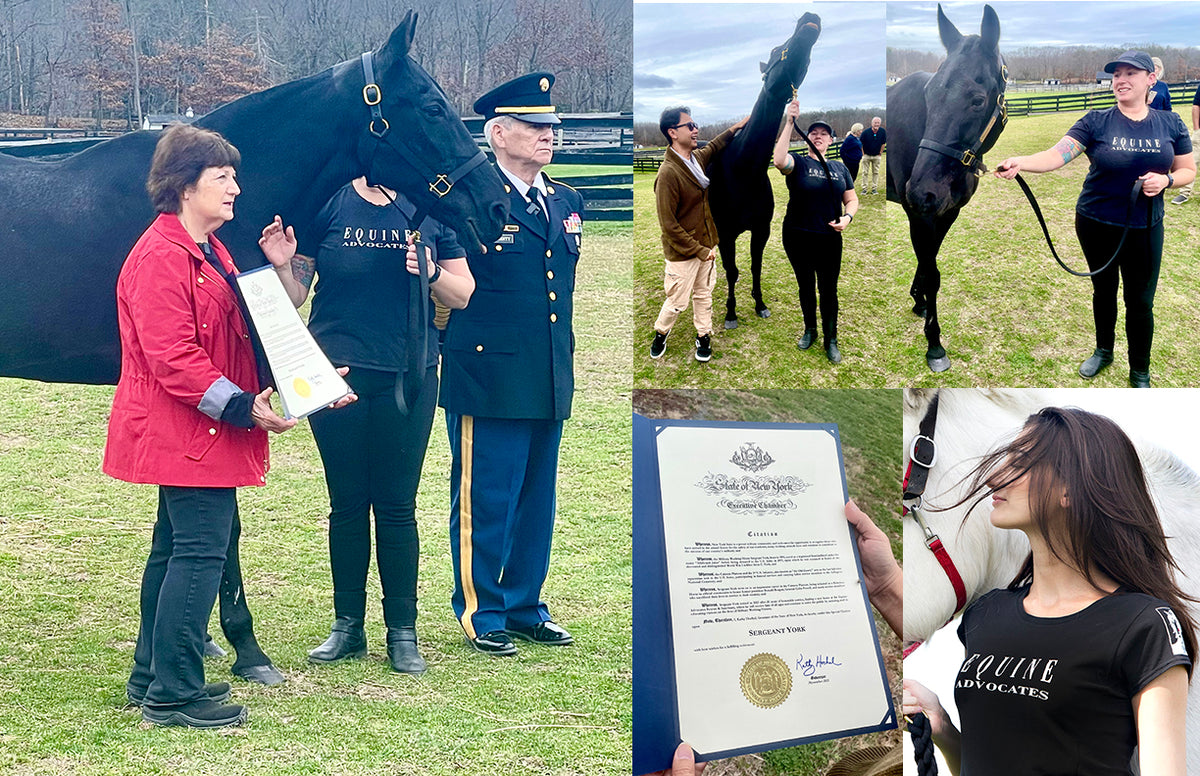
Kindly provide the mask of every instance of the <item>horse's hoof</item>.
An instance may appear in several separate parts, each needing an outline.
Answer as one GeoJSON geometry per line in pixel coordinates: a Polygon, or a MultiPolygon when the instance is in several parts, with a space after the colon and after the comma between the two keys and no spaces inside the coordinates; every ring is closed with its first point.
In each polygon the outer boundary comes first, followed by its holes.
{"type": "Polygon", "coordinates": [[[210,638],[205,641],[203,652],[204,657],[217,658],[221,658],[226,657],[228,653],[214,641],[210,638]]]}
{"type": "Polygon", "coordinates": [[[766,307],[756,310],[758,317],[765,319],[770,317],[771,313],[770,309],[766,307]]]}
{"type": "Polygon", "coordinates": [[[726,319],[724,323],[724,329],[729,330],[734,329],[738,327],[738,323],[736,318],[734,319],[726,319]]]}
{"type": "Polygon", "coordinates": [[[951,360],[944,354],[938,357],[931,357],[927,355],[927,364],[932,372],[937,373],[947,371],[951,365],[951,360]]]}
{"type": "Polygon", "coordinates": [[[926,307],[921,304],[915,304],[912,308],[912,313],[920,318],[924,319],[926,315],[926,307]]]}
{"type": "Polygon", "coordinates": [[[285,676],[271,664],[236,668],[232,669],[233,674],[247,681],[270,686],[278,685],[286,681],[285,676]]]}

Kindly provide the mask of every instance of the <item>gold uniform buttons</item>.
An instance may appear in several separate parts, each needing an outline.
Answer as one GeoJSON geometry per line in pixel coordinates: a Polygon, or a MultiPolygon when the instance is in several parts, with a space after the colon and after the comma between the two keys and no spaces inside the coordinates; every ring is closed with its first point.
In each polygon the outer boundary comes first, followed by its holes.
{"type": "Polygon", "coordinates": [[[549,295],[549,299],[552,301],[556,301],[557,297],[555,292],[550,292],[549,295]]]}
{"type": "Polygon", "coordinates": [[[202,276],[197,277],[197,283],[203,283],[204,281],[204,277],[202,276]]]}
{"type": "Polygon", "coordinates": [[[551,186],[547,186],[546,190],[548,194],[553,194],[555,193],[555,189],[551,186]]]}
{"type": "Polygon", "coordinates": [[[554,274],[552,270],[548,270],[546,274],[547,279],[552,279],[554,278],[554,274]]]}
{"type": "Polygon", "coordinates": [[[503,246],[498,244],[494,247],[497,252],[501,252],[503,250],[503,246]]]}
{"type": "Polygon", "coordinates": [[[484,346],[481,344],[476,346],[476,348],[475,348],[477,352],[481,352],[484,350],[484,346]]]}
{"type": "Polygon", "coordinates": [[[552,256],[552,252],[551,250],[547,250],[545,254],[547,258],[553,257],[552,256]]]}
{"type": "Polygon", "coordinates": [[[207,329],[208,327],[209,326],[205,323],[201,324],[201,326],[202,329],[207,329]]]}
{"type": "Polygon", "coordinates": [[[218,432],[217,431],[215,427],[209,429],[209,431],[210,435],[214,435],[218,432]]]}
{"type": "Polygon", "coordinates": [[[550,321],[553,323],[557,321],[557,315],[553,313],[550,316],[550,321]]]}

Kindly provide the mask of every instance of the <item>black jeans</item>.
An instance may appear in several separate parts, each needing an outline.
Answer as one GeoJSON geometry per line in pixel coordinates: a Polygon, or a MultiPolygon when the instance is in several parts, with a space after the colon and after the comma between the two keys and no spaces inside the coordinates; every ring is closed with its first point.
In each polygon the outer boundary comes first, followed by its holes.
{"type": "Polygon", "coordinates": [[[384,597],[384,619],[389,628],[415,626],[419,541],[415,516],[417,488],[430,433],[438,386],[436,366],[427,369],[419,397],[407,415],[399,413],[395,397],[396,373],[353,367],[347,377],[359,400],[339,410],[322,410],[309,418],[323,463],[331,505],[329,533],[335,612],[338,617],[363,617],[365,612],[365,587],[370,558],[371,533],[370,512],[374,511],[377,561],[384,597]]]}
{"type": "Polygon", "coordinates": [[[151,551],[143,575],[141,593],[141,622],[134,655],[134,667],[127,686],[136,694],[145,696],[147,706],[160,707],[174,706],[208,698],[204,691],[203,647],[208,623],[220,583],[233,521],[237,511],[235,488],[199,488],[160,486],[157,521],[153,531],[151,551]]]}
{"type": "MultiPolygon", "coordinates": [[[[1091,278],[1093,288],[1092,301],[1097,347],[1111,350],[1114,346],[1117,315],[1117,294],[1119,283],[1123,281],[1123,297],[1126,309],[1125,326],[1130,370],[1148,371],[1154,326],[1153,303],[1161,266],[1163,246],[1163,225],[1161,221],[1151,228],[1131,229],[1119,256],[1110,268],[1091,278]]],[[[1090,269],[1095,270],[1110,258],[1120,239],[1122,227],[1102,223],[1076,213],[1076,231],[1090,269]]]]}
{"type": "Polygon", "coordinates": [[[850,173],[852,180],[856,182],[859,170],[861,160],[861,156],[859,159],[849,160],[844,159],[842,160],[850,173]]]}
{"type": "Polygon", "coordinates": [[[835,335],[839,307],[838,303],[837,288],[842,256],[842,236],[839,232],[820,233],[784,228],[783,233],[783,244],[797,281],[805,329],[815,329],[817,313],[817,292],[820,296],[820,309],[825,333],[835,335]]]}

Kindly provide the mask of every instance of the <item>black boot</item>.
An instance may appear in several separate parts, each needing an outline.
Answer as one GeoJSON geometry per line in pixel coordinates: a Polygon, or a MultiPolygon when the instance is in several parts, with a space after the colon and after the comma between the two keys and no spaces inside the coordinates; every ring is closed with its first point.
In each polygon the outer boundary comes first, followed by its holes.
{"type": "Polygon", "coordinates": [[[1129,385],[1133,388],[1147,388],[1151,387],[1150,382],[1150,374],[1148,370],[1137,370],[1131,369],[1129,375],[1129,385]]]}
{"type": "Polygon", "coordinates": [[[1101,348],[1097,347],[1092,355],[1085,360],[1080,366],[1078,371],[1081,377],[1086,379],[1090,379],[1094,377],[1113,362],[1113,350],[1101,348]]]}
{"type": "Polygon", "coordinates": [[[803,350],[809,349],[815,342],[817,335],[815,328],[806,327],[803,331],[797,342],[798,349],[803,350]]]}
{"type": "Polygon", "coordinates": [[[388,627],[386,640],[389,660],[393,671],[401,673],[417,675],[425,673],[427,669],[427,664],[418,651],[415,627],[388,627]]]}
{"type": "Polygon", "coordinates": [[[836,364],[842,362],[842,357],[837,345],[836,330],[836,324],[831,325],[823,324],[824,334],[824,345],[826,356],[830,362],[836,364]]]}
{"type": "Polygon", "coordinates": [[[337,617],[327,640],[320,646],[309,652],[309,662],[322,664],[335,662],[348,658],[361,658],[367,656],[367,645],[364,628],[364,619],[360,617],[337,617]]]}

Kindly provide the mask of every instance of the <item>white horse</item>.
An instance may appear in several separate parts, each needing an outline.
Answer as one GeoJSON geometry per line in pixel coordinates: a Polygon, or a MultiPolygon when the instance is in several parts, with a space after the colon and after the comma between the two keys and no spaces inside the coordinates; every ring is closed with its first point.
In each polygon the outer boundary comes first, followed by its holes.
{"type": "MultiPolygon", "coordinates": [[[[989,521],[991,506],[986,499],[962,522],[970,503],[944,512],[931,510],[959,502],[967,492],[964,478],[983,455],[1014,439],[1028,416],[1044,406],[1086,406],[1075,390],[1068,401],[1056,391],[944,389],[937,391],[939,404],[934,437],[938,455],[928,478],[921,514],[933,532],[938,535],[962,577],[968,605],[990,590],[1008,586],[1030,549],[1022,531],[996,529],[989,521]]],[[[1171,452],[1142,438],[1153,430],[1122,426],[1137,448],[1175,560],[1184,574],[1176,579],[1186,593],[1200,598],[1200,476],[1171,452]]],[[[907,644],[925,641],[955,616],[956,595],[948,576],[926,544],[924,533],[914,519],[904,518],[904,639],[907,644]]],[[[932,389],[915,389],[904,392],[904,471],[908,469],[911,444],[936,392],[932,389]]],[[[1200,689],[1188,693],[1188,774],[1200,774],[1200,689]]],[[[1196,434],[1195,408],[1200,392],[1191,391],[1169,396],[1186,410],[1176,414],[1173,423],[1192,425],[1191,433],[1196,434]]],[[[1130,405],[1163,401],[1169,393],[1121,391],[1119,400],[1130,405]]],[[[943,692],[939,698],[944,707],[953,709],[954,696],[943,692]]],[[[1200,606],[1192,605],[1191,614],[1200,622],[1200,606]]],[[[906,676],[926,683],[921,677],[909,673],[906,665],[906,676]]]]}

